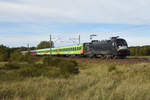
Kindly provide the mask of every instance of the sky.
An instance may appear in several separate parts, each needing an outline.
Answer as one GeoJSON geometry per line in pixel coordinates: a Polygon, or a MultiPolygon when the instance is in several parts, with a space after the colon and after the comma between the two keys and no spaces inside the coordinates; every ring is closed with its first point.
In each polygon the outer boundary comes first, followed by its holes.
{"type": "Polygon", "coordinates": [[[127,40],[129,46],[135,46],[150,45],[150,15],[149,11],[150,7],[150,0],[0,0],[0,43],[10,47],[27,46],[28,43],[31,46],[36,46],[40,41],[49,40],[49,35],[51,34],[56,47],[70,45],[78,43],[77,39],[79,34],[81,37],[81,41],[82,43],[90,41],[89,35],[96,34],[97,36],[92,38],[98,40],[108,39],[113,36],[119,36],[127,40]]]}

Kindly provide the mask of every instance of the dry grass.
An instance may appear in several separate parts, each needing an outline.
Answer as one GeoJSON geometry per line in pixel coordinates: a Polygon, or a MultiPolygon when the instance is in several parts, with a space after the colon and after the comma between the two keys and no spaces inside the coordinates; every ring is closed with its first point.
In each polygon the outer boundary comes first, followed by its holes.
{"type": "Polygon", "coordinates": [[[0,68],[4,66],[7,62],[0,62],[0,68]]]}
{"type": "Polygon", "coordinates": [[[61,78],[50,79],[45,77],[31,78],[21,81],[12,82],[12,83],[6,81],[1,83],[0,86],[0,99],[5,100],[150,100],[150,68],[150,63],[143,63],[132,65],[134,64],[125,64],[119,65],[112,63],[107,62],[109,61],[105,61],[103,62],[94,62],[90,63],[86,62],[79,62],[80,68],[80,74],[75,76],[73,76],[67,79],[61,78]]]}

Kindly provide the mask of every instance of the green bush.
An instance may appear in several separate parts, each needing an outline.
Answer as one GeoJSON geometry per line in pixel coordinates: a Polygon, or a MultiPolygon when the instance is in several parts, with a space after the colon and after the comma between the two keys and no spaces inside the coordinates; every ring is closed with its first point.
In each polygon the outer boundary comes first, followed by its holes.
{"type": "Polygon", "coordinates": [[[47,66],[48,66],[52,65],[53,61],[52,57],[48,56],[47,56],[43,58],[43,64],[47,66]]]}
{"type": "Polygon", "coordinates": [[[79,72],[78,66],[77,62],[71,60],[57,59],[59,58],[44,57],[43,62],[43,64],[29,63],[25,63],[11,62],[4,65],[0,70],[0,81],[11,80],[9,81],[14,80],[20,80],[30,77],[39,77],[41,76],[53,78],[60,77],[66,77],[66,78],[70,76],[71,75],[80,73],[79,72]]]}
{"type": "Polygon", "coordinates": [[[19,51],[15,51],[17,52],[12,53],[10,58],[12,62],[13,61],[17,62],[24,61],[24,57],[19,51]]]}
{"type": "Polygon", "coordinates": [[[28,64],[24,65],[20,70],[18,70],[19,75],[25,77],[36,77],[40,76],[44,73],[44,69],[46,71],[43,67],[42,69],[42,65],[32,64],[28,64]]]}
{"type": "Polygon", "coordinates": [[[21,68],[20,67],[20,65],[16,63],[7,63],[9,64],[5,64],[3,68],[4,69],[9,70],[13,70],[21,68]]]}
{"type": "Polygon", "coordinates": [[[116,70],[116,68],[115,64],[112,64],[108,65],[108,72],[112,72],[112,71],[116,70]]]}
{"type": "Polygon", "coordinates": [[[9,54],[9,50],[6,46],[0,45],[0,61],[7,61],[8,59],[9,54]]]}
{"type": "Polygon", "coordinates": [[[60,69],[61,73],[66,74],[75,74],[79,73],[78,65],[76,61],[71,60],[67,60],[59,58],[54,58],[47,56],[49,57],[45,57],[43,60],[44,65],[46,65],[56,67],[60,69]]]}
{"type": "Polygon", "coordinates": [[[62,73],[76,74],[79,72],[78,65],[75,61],[69,60],[63,60],[65,61],[60,61],[62,62],[58,63],[57,67],[59,67],[62,73]]]}

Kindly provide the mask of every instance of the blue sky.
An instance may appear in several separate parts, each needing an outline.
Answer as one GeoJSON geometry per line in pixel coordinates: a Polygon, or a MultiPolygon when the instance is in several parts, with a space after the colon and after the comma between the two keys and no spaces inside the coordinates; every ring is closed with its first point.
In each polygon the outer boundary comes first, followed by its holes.
{"type": "Polygon", "coordinates": [[[56,46],[59,46],[76,44],[78,42],[74,39],[74,44],[70,38],[77,38],[79,33],[81,36],[81,41],[84,42],[90,41],[88,36],[93,33],[98,35],[94,39],[102,40],[103,39],[108,39],[112,36],[119,36],[126,39],[130,46],[141,45],[149,45],[150,43],[149,38],[150,40],[150,15],[148,12],[150,8],[150,1],[146,0],[131,0],[133,1],[128,0],[122,1],[124,0],[114,0],[116,1],[108,0],[75,0],[77,1],[71,0],[33,0],[1,0],[0,3],[0,44],[3,44],[12,47],[22,46],[26,46],[28,43],[32,46],[36,46],[39,42],[45,40],[49,40],[49,34],[52,34],[56,46]]]}

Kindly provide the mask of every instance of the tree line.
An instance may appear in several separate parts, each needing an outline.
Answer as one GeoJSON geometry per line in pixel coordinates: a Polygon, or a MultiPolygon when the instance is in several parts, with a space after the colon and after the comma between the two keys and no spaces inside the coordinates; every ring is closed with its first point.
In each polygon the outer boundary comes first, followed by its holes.
{"type": "Polygon", "coordinates": [[[133,56],[150,56],[150,46],[136,46],[134,47],[129,47],[130,49],[130,55],[133,56]]]}
{"type": "MultiPolygon", "coordinates": [[[[31,50],[40,49],[54,47],[54,43],[52,41],[51,43],[48,41],[42,41],[36,46],[38,47],[32,47],[28,48],[26,47],[22,47],[10,48],[3,45],[0,45],[0,61],[7,61],[11,59],[21,60],[21,58],[22,60],[21,51],[26,51],[30,49],[31,50]]],[[[150,56],[150,46],[135,46],[133,47],[129,47],[130,51],[130,55],[133,56],[150,56]]]]}
{"type": "Polygon", "coordinates": [[[30,48],[26,47],[18,47],[10,48],[6,46],[2,45],[0,45],[0,61],[8,61],[12,59],[19,60],[17,61],[22,60],[23,60],[23,58],[21,52],[22,51],[32,50],[41,49],[47,48],[54,47],[54,43],[52,41],[51,43],[48,41],[42,41],[36,46],[38,47],[28,47],[30,48]]]}

